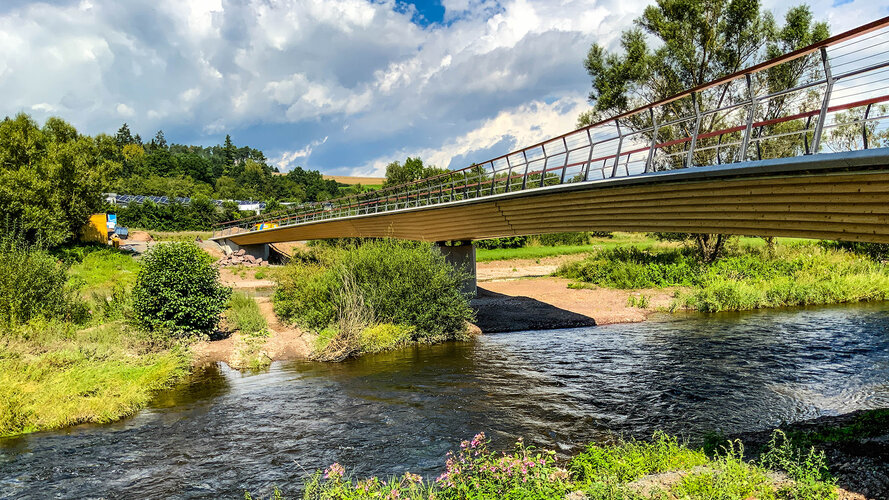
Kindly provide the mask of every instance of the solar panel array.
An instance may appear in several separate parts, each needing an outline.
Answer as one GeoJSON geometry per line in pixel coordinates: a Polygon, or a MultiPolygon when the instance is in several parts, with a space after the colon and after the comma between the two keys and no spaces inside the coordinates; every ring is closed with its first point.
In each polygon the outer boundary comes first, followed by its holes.
{"type": "MultiPolygon", "coordinates": [[[[137,195],[123,194],[106,194],[106,199],[118,205],[127,205],[132,203],[141,204],[150,201],[156,204],[160,204],[164,205],[173,203],[184,204],[189,204],[191,199],[187,197],[176,197],[172,198],[165,196],[137,195]]],[[[248,200],[215,200],[209,200],[217,206],[221,206],[225,202],[233,201],[240,206],[247,205],[258,205],[261,210],[265,208],[266,203],[248,200]]]]}

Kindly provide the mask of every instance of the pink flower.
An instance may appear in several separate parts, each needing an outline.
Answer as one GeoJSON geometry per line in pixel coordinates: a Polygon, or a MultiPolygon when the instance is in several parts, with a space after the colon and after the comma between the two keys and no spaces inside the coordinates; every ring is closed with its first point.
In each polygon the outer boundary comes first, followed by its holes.
{"type": "Polygon", "coordinates": [[[335,463],[325,470],[324,479],[337,479],[342,478],[345,473],[344,467],[337,463],[335,463]]]}

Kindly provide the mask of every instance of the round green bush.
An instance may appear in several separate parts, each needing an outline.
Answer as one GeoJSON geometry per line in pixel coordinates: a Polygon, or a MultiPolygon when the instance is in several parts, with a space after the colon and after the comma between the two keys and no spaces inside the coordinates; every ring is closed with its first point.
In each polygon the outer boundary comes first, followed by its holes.
{"type": "Polygon", "coordinates": [[[212,258],[191,242],[176,242],[160,244],[151,249],[144,257],[132,294],[135,320],[140,326],[153,331],[164,331],[176,336],[213,332],[218,323],[221,314],[225,309],[232,290],[220,284],[218,270],[212,266],[212,258]]]}

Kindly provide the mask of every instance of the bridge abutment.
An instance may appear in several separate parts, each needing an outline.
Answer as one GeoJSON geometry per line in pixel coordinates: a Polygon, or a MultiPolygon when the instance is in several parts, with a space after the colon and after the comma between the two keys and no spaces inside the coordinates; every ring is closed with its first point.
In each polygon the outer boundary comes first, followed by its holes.
{"type": "Polygon", "coordinates": [[[253,256],[255,258],[261,258],[265,261],[269,261],[270,251],[270,244],[261,244],[239,245],[228,239],[222,239],[217,241],[227,255],[228,255],[242,249],[249,255],[253,256]]]}
{"type": "Polygon", "coordinates": [[[470,276],[463,283],[463,292],[471,293],[474,297],[477,293],[476,250],[471,240],[462,240],[464,241],[440,242],[436,242],[435,246],[443,255],[448,263],[459,269],[465,270],[470,276]],[[450,246],[446,244],[450,242],[450,246]]]}

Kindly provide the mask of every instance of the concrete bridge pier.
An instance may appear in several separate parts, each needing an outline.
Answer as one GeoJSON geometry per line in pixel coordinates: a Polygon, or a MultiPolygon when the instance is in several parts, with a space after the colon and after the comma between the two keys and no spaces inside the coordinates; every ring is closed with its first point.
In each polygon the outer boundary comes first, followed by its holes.
{"type": "Polygon", "coordinates": [[[463,291],[476,297],[477,291],[476,250],[471,240],[461,240],[463,241],[440,242],[436,242],[435,246],[443,255],[446,261],[455,267],[466,271],[470,276],[463,282],[463,291]],[[448,242],[452,246],[447,246],[448,242]]]}
{"type": "Polygon", "coordinates": [[[270,245],[266,243],[245,245],[239,245],[228,239],[220,239],[218,242],[226,254],[229,255],[240,249],[245,250],[246,254],[253,256],[255,258],[261,258],[265,261],[269,261],[270,251],[270,245]]]}

